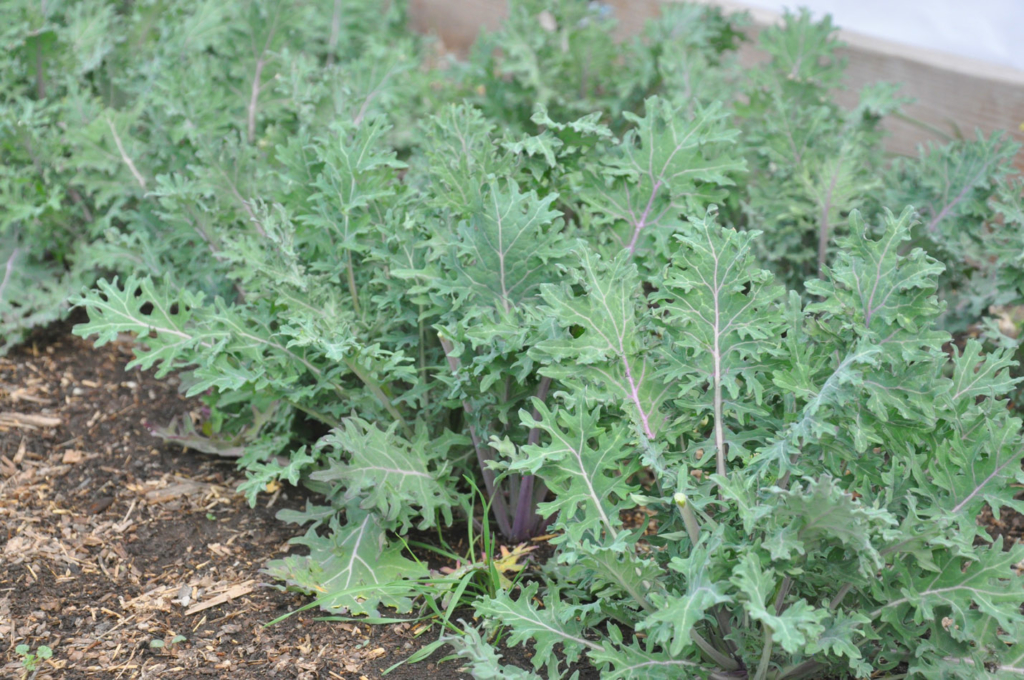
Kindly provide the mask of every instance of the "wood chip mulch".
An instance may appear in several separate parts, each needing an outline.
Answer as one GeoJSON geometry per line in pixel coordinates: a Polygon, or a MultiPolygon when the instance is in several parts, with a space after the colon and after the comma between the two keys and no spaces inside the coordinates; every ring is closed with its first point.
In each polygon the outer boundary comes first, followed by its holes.
{"type": "MultiPolygon", "coordinates": [[[[309,609],[268,628],[264,624],[307,603],[309,598],[281,591],[260,570],[267,561],[288,553],[287,540],[302,530],[273,518],[281,507],[299,508],[305,503],[298,489],[284,489],[252,509],[234,490],[242,479],[231,461],[186,451],[151,436],[143,423],[165,424],[199,405],[179,397],[174,379],[156,381],[150,373],[123,370],[131,355],[127,342],[94,350],[88,342],[69,336],[66,327],[41,333],[0,361],[0,647],[0,677],[32,679],[14,648],[22,644],[51,647],[54,656],[39,665],[33,680],[91,678],[113,679],[274,678],[370,680],[437,636],[437,628],[417,637],[424,626],[405,624],[387,626],[315,621],[318,612],[309,609]]],[[[437,663],[443,651],[426,663],[398,669],[387,678],[462,678],[456,662],[437,663]]]]}

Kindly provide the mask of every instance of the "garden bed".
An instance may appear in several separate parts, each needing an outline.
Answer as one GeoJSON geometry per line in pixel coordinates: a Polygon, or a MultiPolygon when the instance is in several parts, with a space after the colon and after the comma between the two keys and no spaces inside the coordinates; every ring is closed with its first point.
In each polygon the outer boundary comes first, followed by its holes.
{"type": "MultiPolygon", "coordinates": [[[[39,333],[0,361],[0,513],[4,543],[0,553],[0,634],[7,642],[0,675],[17,679],[23,667],[15,645],[49,646],[55,654],[42,665],[36,678],[117,678],[371,678],[436,637],[436,630],[418,638],[415,623],[384,626],[314,621],[315,611],[302,612],[268,628],[264,624],[307,603],[310,598],[274,589],[272,579],[260,573],[267,560],[284,554],[296,529],[273,519],[278,509],[303,505],[302,491],[283,487],[277,496],[266,495],[253,510],[233,491],[240,479],[232,461],[182,449],[151,436],[143,423],[165,423],[196,406],[178,395],[173,381],[154,379],[150,372],[123,370],[131,355],[128,344],[117,343],[98,349],[71,334],[64,324],[39,333]]],[[[390,673],[388,678],[458,678],[458,662],[435,665],[442,652],[422,664],[390,673]]]]}
{"type": "Polygon", "coordinates": [[[522,0],[460,65],[408,30],[404,4],[336,3],[330,23],[316,7],[275,1],[254,4],[93,7],[19,24],[8,59],[17,97],[0,118],[4,215],[0,217],[0,352],[19,346],[0,366],[4,516],[9,669],[20,676],[375,677],[415,651],[424,662],[392,677],[550,678],[595,675],[611,680],[981,677],[1024,675],[1024,545],[1019,545],[1022,433],[1021,319],[1004,311],[1024,304],[1024,180],[1011,169],[1019,147],[1004,134],[949,139],[908,159],[886,151],[884,122],[903,115],[903,96],[884,83],[860,87],[853,109],[832,96],[846,81],[835,26],[800,11],[758,32],[765,60],[744,67],[741,24],[708,7],[669,5],[638,41],[618,42],[603,4],[522,0]],[[76,307],[80,323],[38,330],[76,307]],[[462,661],[438,665],[446,643],[462,661]],[[314,606],[335,617],[315,626],[314,606]]]}
{"type": "MultiPolygon", "coordinates": [[[[180,448],[149,435],[145,424],[168,422],[198,406],[177,394],[174,380],[155,380],[150,372],[123,370],[132,353],[130,343],[115,343],[98,349],[70,334],[68,323],[44,329],[0,361],[0,515],[5,542],[0,556],[0,633],[8,642],[2,672],[19,678],[23,663],[14,650],[17,643],[53,648],[53,661],[42,664],[36,678],[163,678],[174,680],[204,677],[261,678],[314,678],[371,679],[436,638],[436,628],[420,636],[418,624],[373,625],[316,620],[314,611],[302,611],[270,627],[267,623],[308,603],[309,597],[281,591],[261,570],[266,561],[288,552],[295,529],[273,518],[280,508],[301,508],[307,493],[288,486],[251,509],[233,489],[242,480],[232,461],[180,448]]],[[[445,650],[414,666],[400,667],[385,677],[397,680],[420,678],[468,678],[458,660],[438,664],[445,650]]],[[[994,537],[1002,536],[1008,545],[1024,541],[1024,515],[1005,511],[997,521],[987,509],[978,519],[994,537]]],[[[530,654],[526,648],[502,648],[504,660],[527,667],[530,654]]]]}

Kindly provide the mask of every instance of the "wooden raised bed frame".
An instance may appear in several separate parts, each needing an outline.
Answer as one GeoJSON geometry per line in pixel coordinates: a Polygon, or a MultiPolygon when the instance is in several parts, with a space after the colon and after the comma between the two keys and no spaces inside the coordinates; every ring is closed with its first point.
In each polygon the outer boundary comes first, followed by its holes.
{"type": "MultiPolygon", "coordinates": [[[[916,120],[916,124],[904,119],[890,118],[884,123],[888,132],[887,149],[895,154],[916,155],[920,144],[940,138],[936,130],[973,139],[976,128],[986,134],[1003,129],[1019,142],[1024,143],[1024,71],[927,49],[919,48],[841,30],[838,37],[845,45],[841,52],[848,60],[846,91],[838,94],[838,101],[848,105],[855,103],[857,91],[864,85],[878,80],[902,84],[901,92],[915,101],[904,109],[908,118],[916,120]]],[[[506,0],[409,0],[413,29],[437,35],[447,49],[463,55],[483,27],[494,29],[507,12],[506,0]]],[[[658,15],[661,5],[674,0],[606,0],[618,22],[617,36],[625,38],[639,33],[647,20],[658,15]]],[[[720,7],[729,12],[749,12],[753,22],[751,34],[782,19],[778,13],[749,6],[732,0],[694,0],[699,3],[720,7]]],[[[741,48],[739,58],[743,64],[755,64],[765,56],[749,42],[741,48]]],[[[1017,153],[1016,166],[1024,171],[1024,153],[1017,153]]]]}

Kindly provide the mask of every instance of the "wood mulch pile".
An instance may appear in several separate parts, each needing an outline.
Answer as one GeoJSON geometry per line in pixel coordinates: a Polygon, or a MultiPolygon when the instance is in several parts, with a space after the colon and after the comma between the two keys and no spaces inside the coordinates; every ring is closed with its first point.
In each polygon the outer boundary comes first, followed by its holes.
{"type": "MultiPolygon", "coordinates": [[[[260,570],[266,561],[288,553],[288,539],[302,531],[273,518],[279,508],[303,506],[300,491],[286,488],[253,509],[233,491],[242,479],[231,461],[186,451],[151,436],[143,423],[165,424],[197,405],[178,396],[174,379],[155,381],[150,373],[123,370],[131,355],[127,343],[94,349],[63,326],[41,333],[0,361],[0,647],[0,677],[30,678],[14,648],[22,644],[51,647],[54,656],[39,666],[35,679],[230,678],[372,679],[438,634],[414,623],[387,626],[315,621],[316,610],[301,612],[270,628],[263,625],[307,603],[310,598],[278,590],[260,570]]],[[[387,678],[462,678],[457,662],[437,663],[442,651],[426,663],[398,669],[387,678]]]]}

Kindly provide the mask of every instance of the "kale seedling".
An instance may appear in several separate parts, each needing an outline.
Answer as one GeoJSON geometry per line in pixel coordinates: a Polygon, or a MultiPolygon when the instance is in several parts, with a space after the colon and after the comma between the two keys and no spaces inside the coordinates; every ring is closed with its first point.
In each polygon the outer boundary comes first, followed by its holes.
{"type": "Polygon", "coordinates": [[[50,647],[43,645],[40,646],[33,652],[30,646],[26,644],[16,646],[15,651],[22,659],[22,664],[26,677],[30,672],[34,678],[42,662],[52,657],[52,651],[50,647]]]}

